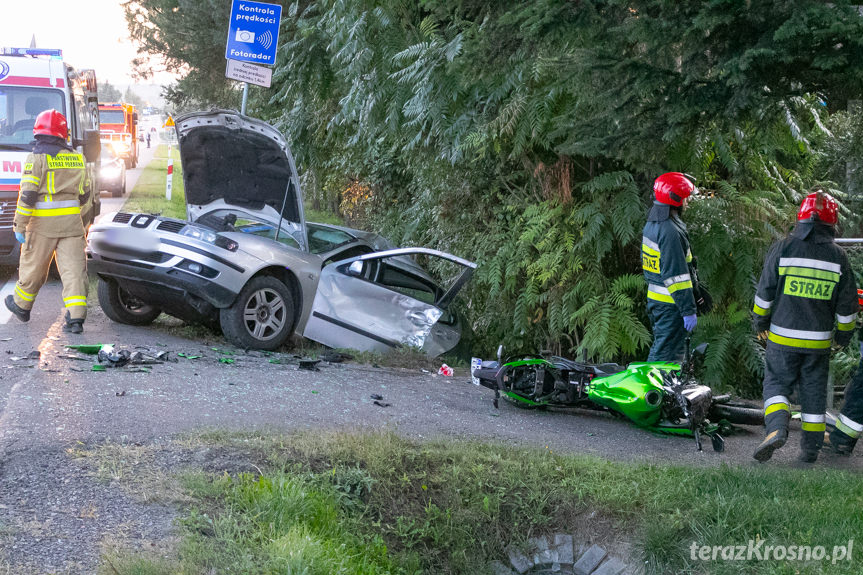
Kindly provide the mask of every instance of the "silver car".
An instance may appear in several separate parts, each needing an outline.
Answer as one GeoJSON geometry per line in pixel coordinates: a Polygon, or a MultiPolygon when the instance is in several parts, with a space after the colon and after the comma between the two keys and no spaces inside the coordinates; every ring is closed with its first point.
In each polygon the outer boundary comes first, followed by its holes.
{"type": "Polygon", "coordinates": [[[459,318],[448,310],[455,296],[471,276],[476,264],[449,254],[425,248],[395,249],[380,235],[343,227],[305,222],[301,190],[292,154],[283,136],[268,124],[226,110],[187,114],[176,119],[187,206],[187,220],[121,212],[106,217],[91,227],[88,237],[88,265],[98,276],[98,300],[107,317],[122,324],[147,325],[162,312],[190,321],[219,326],[227,339],[241,348],[277,349],[293,332],[332,347],[382,351],[409,344],[435,356],[453,348],[462,336],[459,318]],[[440,282],[426,270],[435,270],[440,282]]]}

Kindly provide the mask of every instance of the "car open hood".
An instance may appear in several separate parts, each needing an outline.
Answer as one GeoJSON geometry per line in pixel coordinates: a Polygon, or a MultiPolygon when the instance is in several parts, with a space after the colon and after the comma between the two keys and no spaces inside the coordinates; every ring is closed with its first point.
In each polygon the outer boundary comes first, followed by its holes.
{"type": "Polygon", "coordinates": [[[304,225],[302,194],[294,161],[286,140],[275,128],[261,121],[225,109],[205,112],[196,112],[179,116],[175,121],[182,164],[188,217],[193,221],[201,214],[209,210],[208,205],[218,200],[252,209],[273,210],[289,221],[304,225]]]}

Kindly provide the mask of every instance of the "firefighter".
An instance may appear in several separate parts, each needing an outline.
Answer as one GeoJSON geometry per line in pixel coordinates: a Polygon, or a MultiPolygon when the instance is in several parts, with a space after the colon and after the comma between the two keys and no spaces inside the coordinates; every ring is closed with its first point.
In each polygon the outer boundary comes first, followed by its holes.
{"type": "MultiPolygon", "coordinates": [[[[863,431],[863,357],[862,358],[853,377],[847,388],[840,414],[835,423],[835,427],[826,437],[826,448],[839,455],[846,456],[851,455],[858,439],[863,431]]],[[[860,345],[861,357],[863,354],[863,341],[860,345]]]]}
{"type": "Polygon", "coordinates": [[[802,427],[800,462],[813,463],[823,443],[826,425],[826,397],[831,345],[845,347],[853,334],[858,304],[854,277],[844,250],[834,242],[838,210],[836,201],[828,194],[819,191],[809,195],[803,200],[797,215],[798,224],[786,238],[775,243],[768,253],[757,289],[753,308],[756,328],[767,340],[765,374],[763,385],[766,437],[752,454],[757,461],[765,462],[787,441],[790,412],[789,397],[795,384],[798,388],[802,427]]]}
{"type": "Polygon", "coordinates": [[[19,279],[12,294],[5,299],[5,305],[20,321],[27,322],[39,290],[46,280],[52,256],[56,255],[57,266],[63,286],[62,297],[66,309],[64,331],[77,334],[82,333],[86,312],[87,284],[84,229],[81,216],[81,206],[88,201],[90,185],[83,156],[70,149],[67,144],[68,126],[65,118],[58,110],[45,110],[37,116],[34,126],[35,146],[25,161],[13,229],[17,240],[22,244],[19,265],[19,279]]]}
{"type": "Polygon", "coordinates": [[[648,284],[648,312],[654,337],[654,341],[647,361],[675,361],[682,357],[686,334],[696,327],[697,322],[696,309],[690,265],[692,258],[686,227],[680,216],[696,186],[682,173],[671,172],[659,176],[654,183],[655,202],[648,215],[642,238],[642,260],[644,277],[648,284]]]}

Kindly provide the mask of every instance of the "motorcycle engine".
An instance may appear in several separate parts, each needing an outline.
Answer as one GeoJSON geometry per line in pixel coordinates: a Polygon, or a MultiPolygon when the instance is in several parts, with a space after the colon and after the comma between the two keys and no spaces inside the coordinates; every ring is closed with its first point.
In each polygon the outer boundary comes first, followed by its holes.
{"type": "Polygon", "coordinates": [[[684,387],[681,391],[689,402],[689,407],[692,418],[695,422],[699,423],[703,421],[707,418],[712,402],[712,391],[710,387],[702,385],[692,384],[684,387]]]}

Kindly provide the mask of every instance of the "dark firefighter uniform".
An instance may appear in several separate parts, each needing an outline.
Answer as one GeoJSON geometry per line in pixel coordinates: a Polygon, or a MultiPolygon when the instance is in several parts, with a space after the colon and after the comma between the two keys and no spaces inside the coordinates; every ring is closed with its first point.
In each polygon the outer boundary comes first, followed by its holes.
{"type": "Polygon", "coordinates": [[[823,442],[825,431],[826,389],[829,367],[829,355],[833,339],[840,346],[847,345],[853,333],[858,304],[854,277],[844,250],[834,242],[834,231],[831,225],[808,221],[799,223],[789,236],[773,245],[768,253],[757,289],[754,308],[756,328],[760,333],[768,329],[765,374],[763,385],[766,437],[754,454],[760,462],[769,459],[773,450],[784,445],[790,416],[790,396],[794,385],[798,385],[802,424],[801,461],[814,461],[823,442]]]}
{"type": "Polygon", "coordinates": [[[862,358],[851,381],[847,387],[843,405],[840,414],[836,420],[834,429],[830,432],[828,440],[831,449],[838,454],[847,455],[851,454],[863,430],[863,360],[862,358]]]}
{"type": "Polygon", "coordinates": [[[58,143],[39,141],[26,159],[13,226],[15,233],[25,233],[19,264],[19,279],[15,287],[13,299],[18,308],[27,312],[27,319],[40,289],[45,282],[52,257],[56,253],[57,266],[63,286],[62,297],[65,308],[67,325],[76,324],[80,328],[86,316],[87,277],[86,268],[84,228],[81,217],[81,207],[89,197],[90,185],[83,156],[58,143]]]}
{"type": "Polygon", "coordinates": [[[650,211],[643,231],[642,246],[642,266],[645,279],[648,284],[647,303],[654,339],[647,361],[675,361],[682,357],[686,334],[682,317],[696,315],[696,309],[690,265],[692,257],[686,226],[670,206],[656,203],[650,211]]]}

